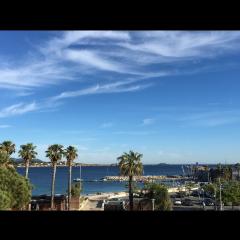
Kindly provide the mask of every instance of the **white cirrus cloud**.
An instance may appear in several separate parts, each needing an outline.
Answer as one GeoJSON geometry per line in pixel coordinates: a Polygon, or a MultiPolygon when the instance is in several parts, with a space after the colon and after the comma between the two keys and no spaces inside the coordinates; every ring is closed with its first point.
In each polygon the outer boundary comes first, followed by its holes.
{"type": "MultiPolygon", "coordinates": [[[[59,100],[87,95],[117,93],[132,92],[140,91],[152,86],[153,84],[149,81],[151,77],[157,80],[164,76],[187,74],[196,74],[199,70],[207,67],[206,71],[213,67],[211,63],[215,58],[231,54],[238,54],[240,50],[240,31],[65,31],[63,32],[52,32],[47,40],[30,49],[31,54],[25,56],[21,59],[7,61],[1,57],[0,60],[0,88],[18,92],[15,96],[22,97],[26,97],[39,88],[44,88],[54,86],[62,87],[60,86],[69,80],[79,85],[83,83],[82,87],[74,86],[74,91],[56,90],[61,94],[41,100],[37,103],[14,105],[4,109],[0,110],[0,117],[19,115],[25,113],[50,107],[59,100]],[[189,67],[190,60],[194,64],[189,67]],[[210,60],[206,63],[201,59],[210,60]],[[49,104],[43,103],[49,99],[49,104]],[[100,80],[99,76],[104,76],[100,80]]],[[[211,126],[224,124],[237,121],[238,116],[233,116],[233,118],[218,118],[206,121],[202,119],[194,122],[211,126]]],[[[145,119],[144,125],[152,124],[151,119],[145,119]]]]}
{"type": "MultiPolygon", "coordinates": [[[[31,57],[25,57],[17,62],[9,60],[7,65],[4,59],[0,58],[0,88],[6,88],[14,90],[22,89],[29,89],[57,84],[61,84],[66,81],[72,80],[77,81],[84,81],[85,74],[91,75],[95,75],[97,71],[109,71],[110,75],[105,78],[111,77],[113,73],[120,75],[121,79],[129,79],[125,75],[129,74],[135,76],[136,80],[140,76],[148,78],[165,76],[175,74],[185,74],[189,71],[183,68],[183,63],[188,63],[189,60],[193,60],[197,63],[200,58],[207,58],[230,53],[237,53],[240,49],[240,31],[67,31],[65,32],[54,32],[50,38],[34,48],[35,52],[31,52],[31,57]],[[158,68],[151,68],[152,65],[156,66],[158,63],[158,68]],[[167,63],[167,67],[163,64],[167,63]]],[[[199,66],[197,66],[189,72],[195,73],[199,66]]]]}
{"type": "Polygon", "coordinates": [[[129,92],[133,92],[141,90],[149,87],[152,85],[151,83],[147,84],[139,84],[131,85],[129,86],[127,82],[117,82],[108,84],[101,85],[97,85],[90,87],[74,91],[67,91],[53,97],[49,98],[49,100],[54,101],[60,100],[60,99],[77,97],[87,95],[99,94],[114,93],[129,92]]]}
{"type": "Polygon", "coordinates": [[[34,111],[38,109],[37,104],[34,102],[27,104],[21,103],[15,104],[7,107],[0,110],[0,118],[4,118],[13,116],[17,115],[21,115],[25,113],[34,111]]]}

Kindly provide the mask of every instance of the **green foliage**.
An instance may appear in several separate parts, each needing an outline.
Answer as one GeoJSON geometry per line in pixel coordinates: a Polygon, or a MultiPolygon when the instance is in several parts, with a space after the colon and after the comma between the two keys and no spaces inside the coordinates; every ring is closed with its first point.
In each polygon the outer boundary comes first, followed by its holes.
{"type": "Polygon", "coordinates": [[[29,144],[22,145],[20,146],[19,155],[24,161],[29,163],[32,159],[36,158],[37,152],[33,150],[37,149],[35,148],[37,147],[32,144],[33,143],[27,143],[29,144]]]}
{"type": "Polygon", "coordinates": [[[192,189],[195,185],[193,182],[187,182],[185,186],[186,189],[189,195],[190,195],[190,193],[192,189]]]}
{"type": "Polygon", "coordinates": [[[74,183],[76,184],[72,184],[71,191],[71,196],[74,197],[79,197],[81,192],[82,192],[81,184],[79,183],[74,183]]]}
{"type": "Polygon", "coordinates": [[[124,153],[122,156],[118,157],[120,171],[121,175],[128,176],[134,176],[141,175],[143,171],[143,166],[141,162],[141,159],[143,155],[136,152],[131,151],[128,153],[124,153]]]}
{"type": "Polygon", "coordinates": [[[203,188],[204,192],[212,196],[214,196],[216,189],[216,185],[214,184],[207,184],[203,186],[203,188]]]}
{"type": "Polygon", "coordinates": [[[222,187],[222,201],[226,204],[230,202],[233,204],[231,205],[240,205],[240,183],[237,181],[231,181],[229,182],[225,182],[222,187]]]}
{"type": "Polygon", "coordinates": [[[70,166],[74,160],[78,157],[77,150],[75,147],[71,146],[69,146],[64,152],[64,156],[65,156],[67,160],[67,164],[70,166]]]}
{"type": "MultiPolygon", "coordinates": [[[[137,184],[136,180],[135,182],[134,180],[132,183],[132,190],[133,194],[134,194],[137,195],[135,194],[139,195],[139,191],[141,190],[137,184]]],[[[129,188],[129,184],[128,181],[125,185],[126,188],[129,188]]]]}
{"type": "Polygon", "coordinates": [[[0,166],[0,210],[11,209],[20,209],[24,207],[30,202],[31,198],[31,190],[32,188],[29,182],[22,176],[18,174],[14,168],[0,166]]]}
{"type": "Polygon", "coordinates": [[[54,144],[54,145],[49,146],[46,152],[46,157],[48,157],[51,161],[52,164],[56,164],[57,162],[61,160],[64,154],[63,146],[58,144],[54,144]]]}
{"type": "Polygon", "coordinates": [[[4,166],[8,164],[10,161],[9,157],[6,151],[2,150],[0,150],[0,166],[4,166]]]}
{"type": "Polygon", "coordinates": [[[1,143],[0,146],[0,150],[2,151],[6,151],[9,157],[11,155],[15,152],[15,144],[14,144],[10,141],[5,141],[1,143]]]}
{"type": "Polygon", "coordinates": [[[145,185],[144,189],[146,193],[145,192],[145,197],[146,197],[150,199],[155,199],[155,208],[156,210],[167,211],[172,210],[172,204],[169,195],[168,190],[166,186],[162,184],[153,183],[149,183],[145,185]]]}
{"type": "Polygon", "coordinates": [[[0,188],[0,210],[6,210],[11,208],[11,197],[9,193],[10,192],[4,191],[3,192],[0,188]]]}

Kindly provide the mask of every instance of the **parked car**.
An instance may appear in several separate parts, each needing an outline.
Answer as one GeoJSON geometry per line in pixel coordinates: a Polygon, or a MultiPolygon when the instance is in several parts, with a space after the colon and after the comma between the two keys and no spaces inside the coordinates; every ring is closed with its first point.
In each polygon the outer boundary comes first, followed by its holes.
{"type": "Polygon", "coordinates": [[[192,195],[190,196],[199,197],[200,193],[199,194],[198,190],[194,190],[191,194],[192,195]]]}
{"type": "Polygon", "coordinates": [[[177,192],[176,195],[176,197],[181,198],[186,196],[186,192],[177,192]]]}
{"type": "Polygon", "coordinates": [[[184,199],[182,203],[182,205],[187,206],[193,206],[194,205],[191,199],[184,199]]]}
{"type": "Polygon", "coordinates": [[[215,204],[214,200],[213,200],[209,198],[208,198],[204,200],[205,205],[208,206],[214,206],[215,204]]]}
{"type": "Polygon", "coordinates": [[[182,205],[182,204],[181,200],[175,199],[174,201],[174,205],[182,205]]]}

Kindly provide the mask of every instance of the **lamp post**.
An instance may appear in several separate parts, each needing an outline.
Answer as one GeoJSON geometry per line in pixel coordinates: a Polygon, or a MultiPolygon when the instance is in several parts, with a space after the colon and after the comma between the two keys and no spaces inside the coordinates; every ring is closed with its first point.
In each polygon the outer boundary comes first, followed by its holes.
{"type": "Polygon", "coordinates": [[[214,192],[215,204],[214,208],[215,206],[215,210],[217,210],[217,206],[216,195],[216,187],[214,187],[214,192]]]}
{"type": "Polygon", "coordinates": [[[221,185],[220,176],[219,179],[219,195],[220,207],[220,211],[224,210],[222,208],[222,202],[221,189],[221,185]]]}
{"type": "Polygon", "coordinates": [[[155,199],[152,199],[152,211],[156,210],[155,209],[155,199]]]}

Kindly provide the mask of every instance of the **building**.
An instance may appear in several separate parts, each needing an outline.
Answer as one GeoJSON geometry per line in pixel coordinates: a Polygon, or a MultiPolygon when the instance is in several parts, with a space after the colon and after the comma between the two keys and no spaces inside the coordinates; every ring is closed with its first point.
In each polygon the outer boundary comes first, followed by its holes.
{"type": "MultiPolygon", "coordinates": [[[[40,211],[46,211],[51,210],[51,196],[47,195],[40,195],[38,196],[33,196],[31,202],[31,210],[40,211]]],[[[54,200],[54,210],[62,211],[63,210],[67,210],[67,200],[65,195],[55,195],[54,200]]]]}
{"type": "Polygon", "coordinates": [[[232,167],[232,180],[240,180],[240,169],[238,169],[238,168],[236,165],[232,167]]]}
{"type": "Polygon", "coordinates": [[[194,168],[194,179],[198,181],[199,182],[209,182],[210,178],[210,169],[206,166],[202,166],[196,165],[194,168]]]}

